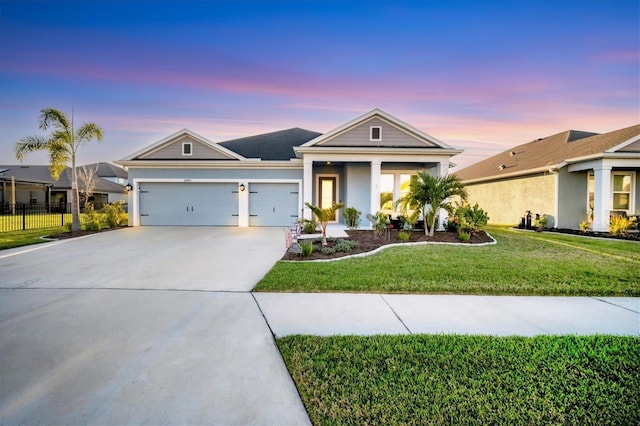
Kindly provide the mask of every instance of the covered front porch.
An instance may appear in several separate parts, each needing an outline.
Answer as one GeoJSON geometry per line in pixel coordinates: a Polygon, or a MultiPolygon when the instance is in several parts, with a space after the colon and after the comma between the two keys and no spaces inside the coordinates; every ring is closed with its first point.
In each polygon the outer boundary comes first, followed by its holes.
{"type": "Polygon", "coordinates": [[[586,185],[587,189],[586,210],[587,219],[591,222],[592,231],[603,232],[609,232],[610,218],[614,215],[621,215],[626,217],[638,215],[638,206],[637,202],[640,198],[640,189],[637,184],[637,175],[640,171],[637,159],[629,158],[601,158],[575,164],[569,164],[568,172],[586,172],[587,180],[586,185]]]}
{"type": "MultiPolygon", "coordinates": [[[[352,207],[362,212],[361,227],[369,227],[365,215],[383,211],[393,215],[395,203],[407,190],[411,176],[424,169],[436,176],[446,176],[449,168],[449,158],[441,156],[411,155],[396,156],[368,155],[355,156],[345,161],[344,155],[315,154],[304,159],[304,176],[303,201],[326,209],[336,203],[343,203],[345,207],[352,207]]],[[[305,206],[303,214],[305,218],[310,219],[312,214],[305,206]]],[[[336,216],[335,223],[345,223],[340,213],[336,216]]]]}

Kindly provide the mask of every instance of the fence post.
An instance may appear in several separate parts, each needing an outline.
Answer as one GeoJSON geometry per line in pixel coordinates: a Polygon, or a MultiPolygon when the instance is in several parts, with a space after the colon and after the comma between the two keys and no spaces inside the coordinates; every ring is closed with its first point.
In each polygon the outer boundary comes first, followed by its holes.
{"type": "Polygon", "coordinates": [[[26,204],[24,203],[20,206],[22,206],[22,230],[26,230],[26,204]]]}
{"type": "Polygon", "coordinates": [[[65,208],[62,208],[62,205],[60,205],[61,207],[60,206],[61,216],[61,226],[64,226],[64,220],[65,208]]]}

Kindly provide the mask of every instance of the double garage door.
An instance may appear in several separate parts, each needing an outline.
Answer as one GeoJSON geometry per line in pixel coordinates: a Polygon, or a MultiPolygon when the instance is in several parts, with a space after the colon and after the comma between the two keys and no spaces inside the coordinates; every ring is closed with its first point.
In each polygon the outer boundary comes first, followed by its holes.
{"type": "Polygon", "coordinates": [[[248,211],[240,211],[238,183],[144,182],[139,184],[139,202],[140,224],[144,226],[180,225],[193,226],[238,226],[240,217],[248,214],[249,226],[287,226],[294,222],[298,216],[298,183],[250,183],[247,188],[249,200],[248,211]]]}

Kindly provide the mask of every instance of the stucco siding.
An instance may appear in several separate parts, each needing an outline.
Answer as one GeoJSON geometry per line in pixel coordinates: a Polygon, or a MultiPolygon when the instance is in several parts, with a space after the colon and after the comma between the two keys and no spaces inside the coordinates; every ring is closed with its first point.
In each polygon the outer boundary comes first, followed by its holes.
{"type": "Polygon", "coordinates": [[[558,220],[557,227],[562,228],[579,229],[579,223],[587,218],[587,172],[579,172],[569,173],[566,167],[560,170],[559,175],[558,220]]]}
{"type": "Polygon", "coordinates": [[[430,147],[436,147],[436,145],[427,143],[389,124],[384,120],[377,118],[373,118],[355,127],[324,142],[319,143],[318,146],[333,147],[369,147],[373,146],[384,147],[417,147],[421,148],[430,147]],[[381,127],[382,137],[382,141],[370,141],[370,126],[377,126],[381,127]]]}
{"type": "Polygon", "coordinates": [[[549,226],[554,226],[555,198],[555,176],[549,174],[513,179],[509,179],[487,183],[471,184],[466,185],[469,195],[470,204],[478,203],[488,214],[490,218],[489,223],[514,225],[519,223],[522,216],[529,210],[532,214],[543,213],[550,217],[549,226]]]}
{"type": "Polygon", "coordinates": [[[156,160],[159,159],[184,159],[185,161],[206,159],[211,160],[233,160],[237,161],[227,154],[219,151],[208,146],[186,135],[155,151],[149,153],[140,157],[142,159],[156,160]],[[192,155],[188,156],[183,156],[182,151],[182,147],[183,143],[192,143],[192,155]]]}

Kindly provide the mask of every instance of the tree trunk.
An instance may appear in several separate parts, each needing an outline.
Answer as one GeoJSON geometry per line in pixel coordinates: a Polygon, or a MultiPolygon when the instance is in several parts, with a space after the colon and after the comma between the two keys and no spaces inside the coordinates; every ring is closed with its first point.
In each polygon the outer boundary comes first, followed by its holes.
{"type": "Polygon", "coordinates": [[[432,221],[429,233],[430,236],[434,236],[435,226],[436,219],[436,215],[434,211],[432,221]]]}
{"type": "Polygon", "coordinates": [[[326,246],[328,245],[326,237],[327,222],[321,224],[322,232],[322,246],[326,246]]]}
{"type": "Polygon", "coordinates": [[[71,181],[72,200],[71,205],[72,221],[71,232],[79,231],[81,229],[79,217],[79,198],[77,181],[76,164],[75,152],[72,156],[72,183],[71,181]]]}

